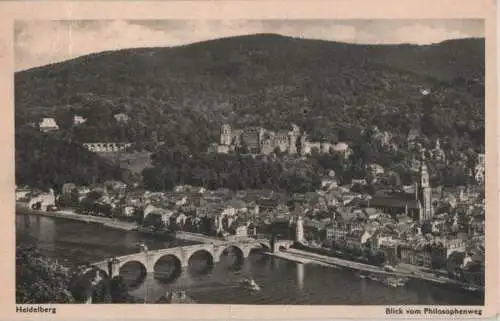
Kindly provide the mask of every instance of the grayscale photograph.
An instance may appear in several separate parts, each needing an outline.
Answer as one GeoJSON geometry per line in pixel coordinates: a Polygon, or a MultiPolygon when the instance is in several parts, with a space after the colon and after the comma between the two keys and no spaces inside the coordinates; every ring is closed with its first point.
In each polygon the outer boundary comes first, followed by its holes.
{"type": "Polygon", "coordinates": [[[379,306],[383,305],[484,306],[485,281],[485,21],[479,19],[390,20],[16,20],[14,27],[15,180],[16,304],[199,304],[379,306]]]}

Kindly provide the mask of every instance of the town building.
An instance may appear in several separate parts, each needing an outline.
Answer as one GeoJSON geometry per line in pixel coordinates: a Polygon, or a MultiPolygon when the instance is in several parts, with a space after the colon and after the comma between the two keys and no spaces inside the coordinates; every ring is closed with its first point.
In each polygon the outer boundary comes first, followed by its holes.
{"type": "Polygon", "coordinates": [[[339,208],[334,214],[333,222],[325,227],[326,231],[326,240],[331,243],[337,245],[341,246],[345,246],[348,238],[350,234],[352,242],[352,236],[354,231],[363,231],[367,220],[365,213],[361,210],[354,210],[347,208],[339,208]]]}
{"type": "Polygon", "coordinates": [[[408,146],[410,149],[415,147],[417,145],[419,137],[420,137],[420,130],[417,128],[414,128],[410,129],[407,135],[406,141],[408,146]]]}
{"type": "Polygon", "coordinates": [[[73,124],[75,125],[79,125],[85,123],[87,119],[83,118],[83,117],[78,115],[74,115],[73,120],[73,124]]]}
{"type": "Polygon", "coordinates": [[[422,242],[400,244],[399,248],[400,258],[401,262],[403,263],[431,268],[432,264],[432,257],[431,250],[429,244],[422,242]]]}
{"type": "Polygon", "coordinates": [[[350,146],[347,143],[343,142],[339,142],[331,146],[331,151],[332,151],[339,154],[343,156],[344,159],[346,159],[352,154],[352,150],[350,146]]]}
{"type": "Polygon", "coordinates": [[[28,193],[16,200],[16,206],[24,208],[45,211],[47,211],[50,207],[55,205],[56,200],[54,191],[51,189],[47,192],[32,192],[28,193]]]}
{"type": "Polygon", "coordinates": [[[478,184],[483,184],[485,181],[485,169],[486,171],[485,162],[485,153],[481,153],[477,155],[477,164],[475,168],[474,178],[478,184]]]}
{"type": "Polygon", "coordinates": [[[16,201],[18,201],[26,198],[32,191],[33,190],[27,187],[23,187],[25,188],[16,188],[15,194],[16,196],[16,201]]]}
{"type": "Polygon", "coordinates": [[[447,258],[454,252],[464,252],[466,251],[467,243],[463,238],[457,237],[445,236],[447,237],[438,237],[434,239],[434,243],[441,243],[446,251],[446,258],[447,258]]]}
{"type": "Polygon", "coordinates": [[[38,123],[40,131],[44,132],[48,132],[55,131],[59,130],[59,127],[55,119],[53,118],[44,118],[38,123]]]}
{"type": "Polygon", "coordinates": [[[118,123],[126,123],[128,122],[130,118],[127,114],[123,113],[119,113],[114,115],[113,116],[118,123]]]}
{"type": "Polygon", "coordinates": [[[380,192],[374,195],[368,202],[369,206],[393,215],[404,214],[412,218],[416,221],[426,221],[431,219],[434,213],[432,202],[431,188],[429,182],[429,174],[425,162],[422,162],[420,166],[420,182],[414,188],[414,193],[400,192],[380,192]]]}
{"type": "Polygon", "coordinates": [[[380,175],[384,174],[385,170],[384,167],[378,164],[370,164],[365,166],[369,174],[374,178],[380,175]]]}

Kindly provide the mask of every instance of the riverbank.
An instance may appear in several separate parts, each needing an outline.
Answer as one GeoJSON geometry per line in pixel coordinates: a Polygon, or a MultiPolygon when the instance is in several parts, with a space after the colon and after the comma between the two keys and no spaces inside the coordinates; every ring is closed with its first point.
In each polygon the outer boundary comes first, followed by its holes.
{"type": "MultiPolygon", "coordinates": [[[[427,281],[442,286],[448,286],[465,289],[470,285],[444,277],[438,277],[419,271],[411,271],[403,267],[397,268],[395,272],[390,272],[378,267],[361,263],[346,260],[322,255],[301,250],[295,249],[289,249],[285,252],[271,253],[268,254],[275,257],[303,264],[313,264],[338,268],[346,268],[355,271],[363,272],[371,274],[382,275],[388,277],[395,277],[427,281]]],[[[478,292],[484,293],[484,288],[479,288],[478,292]]]]}
{"type": "Polygon", "coordinates": [[[313,264],[334,268],[339,269],[339,267],[335,265],[331,264],[329,264],[320,260],[309,258],[303,257],[289,253],[285,252],[279,252],[275,253],[269,252],[264,252],[263,254],[281,259],[289,261],[300,264],[313,264]]]}
{"type": "Polygon", "coordinates": [[[353,270],[367,272],[375,274],[382,274],[390,276],[397,276],[397,272],[389,272],[377,267],[341,259],[321,255],[305,251],[290,248],[285,251],[276,253],[267,252],[266,254],[272,256],[290,261],[297,263],[306,264],[313,264],[337,268],[348,268],[353,270]]]}
{"type": "Polygon", "coordinates": [[[36,215],[66,219],[84,222],[89,223],[93,223],[102,225],[111,228],[121,230],[129,231],[134,230],[138,228],[137,224],[135,223],[120,221],[111,218],[79,214],[69,209],[56,211],[44,211],[34,210],[16,206],[16,214],[29,215],[36,215]]]}
{"type": "Polygon", "coordinates": [[[173,233],[175,239],[179,239],[189,241],[203,243],[220,243],[224,242],[224,240],[220,238],[209,236],[202,234],[195,233],[183,231],[175,231],[177,232],[173,233]]]}

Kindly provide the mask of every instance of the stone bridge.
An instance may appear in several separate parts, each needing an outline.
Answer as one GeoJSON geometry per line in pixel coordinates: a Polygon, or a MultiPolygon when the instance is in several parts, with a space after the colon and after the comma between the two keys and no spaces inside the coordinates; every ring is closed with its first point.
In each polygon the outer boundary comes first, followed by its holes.
{"type": "MultiPolygon", "coordinates": [[[[240,260],[246,259],[249,255],[252,249],[262,249],[271,250],[269,240],[254,240],[245,242],[215,242],[170,248],[155,250],[146,250],[136,253],[113,258],[91,264],[83,270],[83,274],[96,269],[103,271],[107,276],[112,278],[119,275],[121,267],[130,262],[136,262],[141,264],[144,273],[154,273],[156,265],[160,259],[168,257],[174,260],[177,271],[188,266],[190,258],[195,254],[200,252],[205,253],[209,266],[219,262],[222,255],[227,249],[233,249],[240,260]]],[[[288,248],[294,242],[281,240],[275,242],[273,251],[278,251],[282,248],[288,248]]]]}

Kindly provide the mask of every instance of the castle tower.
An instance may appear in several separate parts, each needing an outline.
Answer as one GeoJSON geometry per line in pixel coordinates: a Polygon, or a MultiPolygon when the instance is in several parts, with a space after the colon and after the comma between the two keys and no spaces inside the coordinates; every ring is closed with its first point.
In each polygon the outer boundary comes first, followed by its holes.
{"type": "Polygon", "coordinates": [[[227,124],[223,124],[225,125],[222,125],[221,130],[220,144],[223,145],[231,145],[232,136],[231,133],[231,126],[227,124]]]}
{"type": "Polygon", "coordinates": [[[425,157],[422,153],[422,160],[420,170],[420,177],[419,196],[422,203],[422,214],[420,219],[425,221],[431,219],[433,214],[432,204],[431,199],[431,190],[429,182],[429,175],[427,167],[425,161],[425,157]]]}
{"type": "Polygon", "coordinates": [[[259,146],[262,146],[266,132],[264,128],[260,127],[259,130],[259,146]]]}
{"type": "Polygon", "coordinates": [[[308,143],[307,133],[306,135],[305,131],[301,136],[300,138],[301,144],[301,151],[300,151],[302,156],[306,155],[306,154],[310,153],[310,147],[308,143]]]}
{"type": "Polygon", "coordinates": [[[304,237],[303,222],[302,217],[299,215],[298,214],[296,225],[296,241],[298,242],[302,242],[304,241],[304,237]]]}
{"type": "Polygon", "coordinates": [[[297,153],[297,144],[298,134],[293,130],[289,133],[288,142],[289,142],[288,151],[289,154],[292,155],[297,153]]]}
{"type": "Polygon", "coordinates": [[[262,146],[261,151],[262,154],[267,155],[271,154],[273,151],[273,145],[271,139],[265,139],[263,142],[262,146]]]}

